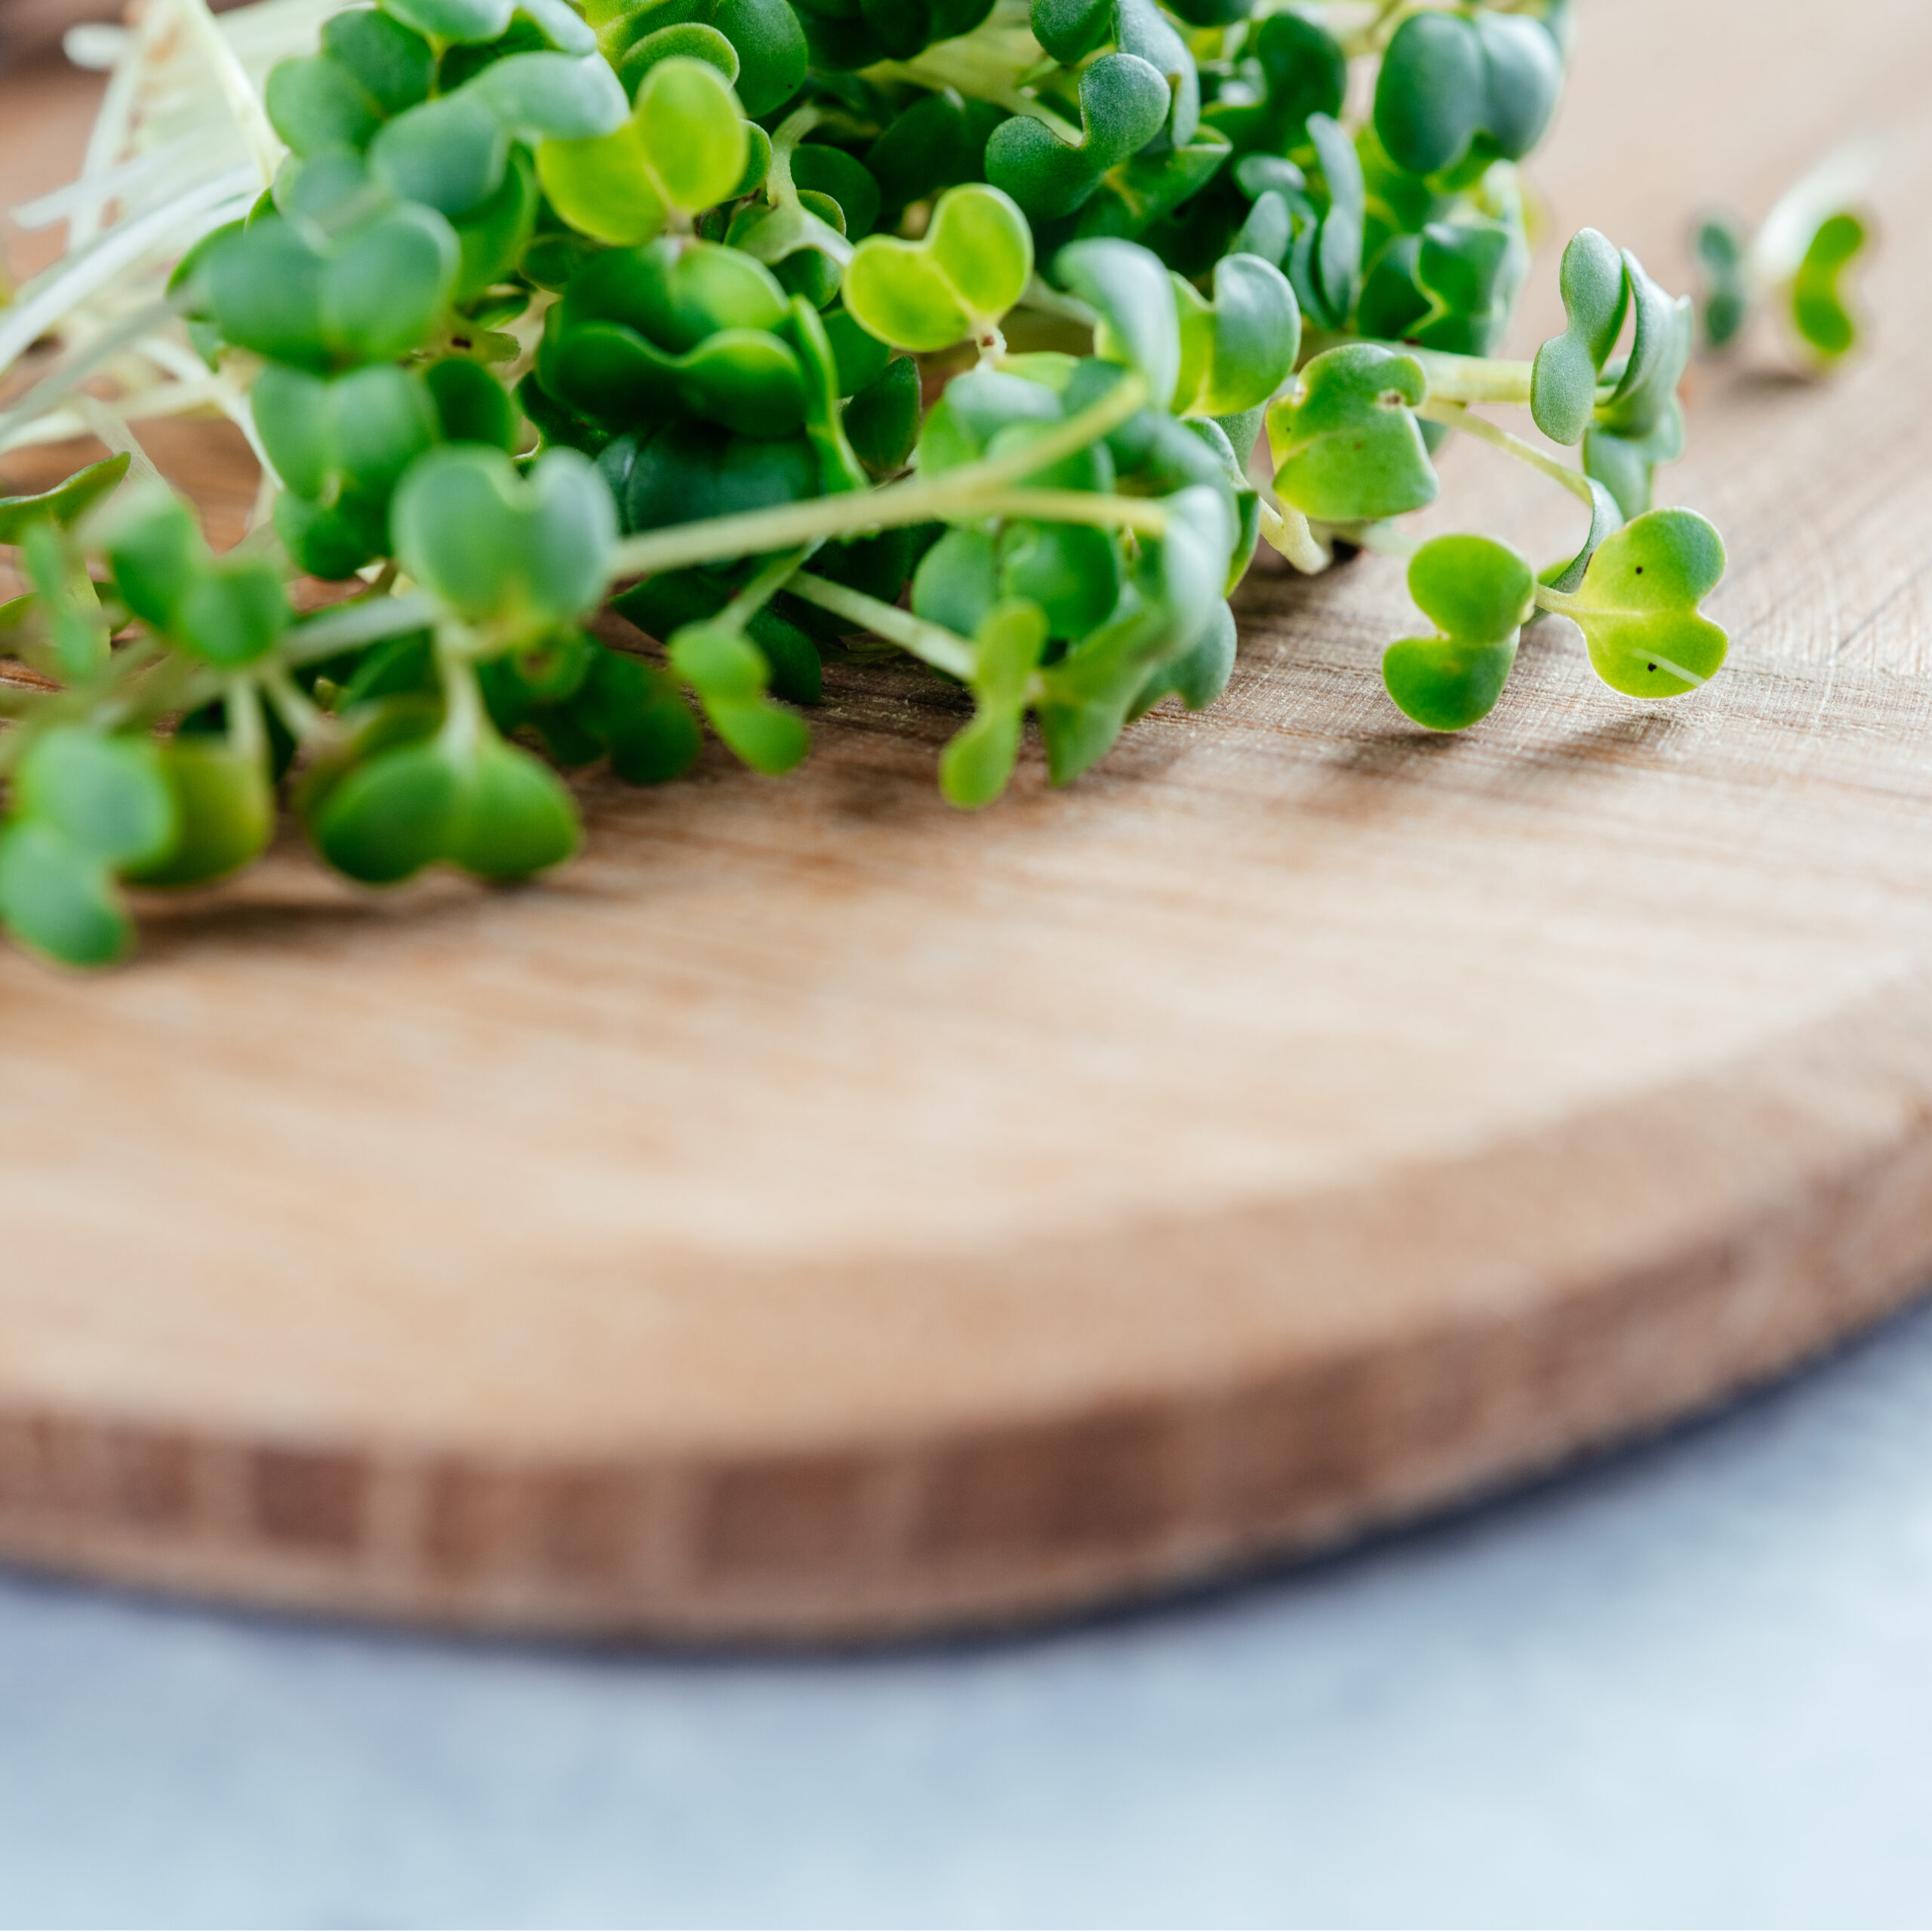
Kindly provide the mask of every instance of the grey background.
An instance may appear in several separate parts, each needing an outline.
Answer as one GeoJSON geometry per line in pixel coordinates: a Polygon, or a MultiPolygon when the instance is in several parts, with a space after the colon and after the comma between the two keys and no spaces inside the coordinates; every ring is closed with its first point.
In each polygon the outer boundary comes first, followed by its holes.
{"type": "Polygon", "coordinates": [[[738,1660],[457,1644],[238,1617],[0,1575],[0,1921],[39,1924],[1926,1924],[1932,1900],[1932,1307],[1709,1423],[1457,1520],[1223,1593],[1020,1640],[840,1659],[738,1660]]]}

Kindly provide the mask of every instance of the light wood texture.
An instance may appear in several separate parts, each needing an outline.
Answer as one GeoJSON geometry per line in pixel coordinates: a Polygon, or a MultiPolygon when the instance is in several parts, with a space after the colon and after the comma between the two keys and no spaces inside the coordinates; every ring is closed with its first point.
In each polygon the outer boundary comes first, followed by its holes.
{"type": "MultiPolygon", "coordinates": [[[[333,885],[291,846],[236,888],[153,909],[142,962],[108,980],[70,981],[0,960],[0,1552],[68,1571],[263,1601],[487,1626],[811,1639],[1017,1617],[1222,1573],[1408,1516],[1660,1423],[1791,1363],[1892,1306],[1932,1272],[1932,490],[1917,320],[1932,293],[1916,213],[1932,186],[1932,17],[1917,0],[1873,0],[1821,51],[1806,7],[1632,0],[1585,8],[1577,85],[1540,174],[1558,232],[1591,220],[1681,281],[1684,217],[1708,197],[1761,213],[1778,187],[1848,130],[1893,131],[1876,353],[1829,391],[1750,373],[1698,373],[1690,458],[1667,481],[1727,533],[1731,666],[1698,698],[1647,709],[1598,686],[1564,626],[1545,626],[1493,718],[1453,741],[1410,731],[1380,693],[1377,657],[1409,619],[1398,567],[1370,558],[1315,583],[1266,575],[1250,585],[1234,688],[1209,715],[1155,714],[1094,777],[1052,794],[1032,757],[1010,801],[969,819],[937,800],[932,765],[960,703],[912,672],[838,672],[807,768],[774,784],[709,755],[695,780],[652,792],[587,783],[589,855],[552,884],[505,893],[441,878],[383,897],[333,885]]],[[[1553,555],[1570,531],[1566,500],[1478,448],[1451,454],[1439,527],[1491,528],[1553,555]]],[[[1524,338],[1552,315],[1546,260],[1524,338]]]]}

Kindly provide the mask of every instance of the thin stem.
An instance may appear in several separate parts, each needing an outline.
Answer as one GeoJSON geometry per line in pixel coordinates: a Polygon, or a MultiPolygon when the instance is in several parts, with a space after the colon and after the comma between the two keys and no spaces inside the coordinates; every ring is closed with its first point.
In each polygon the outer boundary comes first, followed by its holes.
{"type": "Polygon", "coordinates": [[[1418,408],[1417,414],[1467,433],[1534,468],[1569,491],[1594,512],[1594,497],[1586,478],[1521,439],[1473,413],[1463,404],[1438,401],[1432,397],[1418,408]]]}
{"type": "Polygon", "coordinates": [[[252,680],[242,675],[229,680],[223,693],[229,748],[238,757],[251,760],[261,760],[267,750],[267,737],[258,688],[252,680]]]}
{"type": "Polygon", "coordinates": [[[940,476],[686,524],[628,540],[617,546],[609,562],[613,580],[651,576],[683,566],[789,548],[818,540],[980,512],[983,500],[1090,445],[1143,406],[1147,394],[1143,379],[1129,374],[1091,406],[1017,452],[964,466],[940,476]]]}
{"type": "Polygon", "coordinates": [[[320,662],[344,651],[432,627],[438,618],[439,606],[428,592],[416,591],[401,596],[359,598],[338,606],[287,634],[282,646],[283,661],[294,667],[320,662]]]}
{"type": "Polygon", "coordinates": [[[1152,500],[1102,493],[1041,488],[1005,491],[989,497],[975,508],[987,518],[1014,518],[1129,529],[1157,539],[1166,535],[1171,515],[1166,506],[1152,500]]]}
{"type": "Polygon", "coordinates": [[[1333,552],[1316,538],[1307,518],[1291,505],[1276,506],[1263,497],[1260,506],[1261,534],[1270,546],[1297,569],[1307,574],[1319,574],[1333,563],[1333,552]]]}
{"type": "Polygon", "coordinates": [[[788,583],[808,560],[813,546],[803,546],[771,559],[724,608],[716,620],[739,630],[788,583]]]}
{"type": "Polygon", "coordinates": [[[266,187],[273,184],[283,149],[260,100],[230,42],[214,18],[205,0],[177,0],[187,29],[201,42],[266,187]]]}
{"type": "Polygon", "coordinates": [[[897,645],[923,661],[962,681],[970,681],[976,666],[976,653],[971,643],[948,629],[922,620],[898,607],[801,571],[790,580],[791,593],[897,645]]]}
{"type": "Polygon", "coordinates": [[[1411,356],[1421,364],[1429,380],[1430,398],[1446,401],[1498,403],[1527,406],[1531,398],[1532,365],[1529,362],[1459,355],[1397,343],[1383,345],[1411,356]]]}
{"type": "Polygon", "coordinates": [[[272,658],[264,662],[257,674],[260,685],[294,736],[305,746],[334,738],[337,728],[315,704],[311,698],[296,685],[285,663],[272,658]]]}

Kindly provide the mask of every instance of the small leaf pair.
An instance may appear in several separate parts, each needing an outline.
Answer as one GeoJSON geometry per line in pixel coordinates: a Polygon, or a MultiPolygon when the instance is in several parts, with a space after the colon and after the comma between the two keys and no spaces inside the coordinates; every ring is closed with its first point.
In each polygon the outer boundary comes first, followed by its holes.
{"type": "Polygon", "coordinates": [[[572,227],[600,241],[620,245],[641,243],[656,236],[675,216],[682,221],[742,192],[752,145],[737,97],[715,67],[703,61],[678,56],[654,64],[640,85],[633,112],[613,131],[593,139],[546,140],[538,151],[537,167],[541,186],[559,216],[572,227]]]}
{"type": "MultiPolygon", "coordinates": [[[[1727,634],[1697,608],[1724,574],[1723,544],[1708,521],[1684,509],[1654,510],[1605,537],[1595,548],[1575,593],[1552,601],[1583,632],[1593,669],[1614,690],[1640,698],[1666,699],[1701,687],[1722,664],[1727,651],[1727,634]]],[[[1521,626],[1533,610],[1536,588],[1527,565],[1510,546],[1480,537],[1459,535],[1433,539],[1412,557],[1407,576],[1411,596],[1438,627],[1437,635],[1400,640],[1386,652],[1382,671],[1390,696],[1404,714],[1433,731],[1461,731],[1493,709],[1515,660],[1521,626]]]]}
{"type": "Polygon", "coordinates": [[[861,241],[844,271],[844,309],[860,325],[882,341],[915,352],[934,351],[992,331],[1023,294],[1033,267],[1032,232],[1018,207],[997,187],[975,184],[951,188],[940,197],[926,235],[915,242],[877,235],[861,241]]]}
{"type": "Polygon", "coordinates": [[[1384,53],[1377,78],[1374,110],[1374,130],[1383,148],[1400,167],[1417,175],[1436,175],[1463,162],[1479,140],[1503,158],[1519,159],[1541,139],[1555,107],[1563,77],[1562,55],[1547,27],[1530,18],[1472,7],[1413,12],[1403,19],[1384,53]]]}
{"type": "Polygon", "coordinates": [[[277,216],[266,216],[226,236],[201,265],[198,286],[205,291],[211,315],[228,343],[320,373],[394,358],[413,349],[430,331],[454,288],[462,255],[457,238],[445,218],[429,208],[404,205],[334,235],[277,216]]]}
{"type": "Polygon", "coordinates": [[[171,493],[157,486],[135,495],[115,518],[106,534],[106,547],[118,592],[130,611],[192,657],[223,670],[237,670],[259,660],[276,645],[294,619],[281,575],[271,563],[258,557],[211,554],[189,508],[171,493]]]}
{"type": "Polygon", "coordinates": [[[318,854],[339,872],[362,883],[383,886],[402,881],[434,863],[445,863],[486,879],[518,880],[552,868],[574,854],[582,837],[576,808],[566,788],[540,760],[501,740],[479,717],[464,729],[429,730],[435,712],[417,700],[377,707],[358,727],[347,751],[309,768],[296,799],[318,854]]]}
{"type": "Polygon", "coordinates": [[[604,593],[608,555],[617,535],[611,499],[591,463],[574,450],[549,450],[525,478],[500,451],[454,443],[435,448],[416,460],[395,493],[391,519],[397,556],[415,579],[459,617],[503,640],[528,638],[593,607],[604,593]]]}

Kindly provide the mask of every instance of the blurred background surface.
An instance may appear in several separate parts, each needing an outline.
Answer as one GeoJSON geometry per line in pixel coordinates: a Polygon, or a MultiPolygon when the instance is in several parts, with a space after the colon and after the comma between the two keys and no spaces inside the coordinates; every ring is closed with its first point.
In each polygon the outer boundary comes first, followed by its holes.
{"type": "Polygon", "coordinates": [[[1932,1309],[1920,1309],[1779,1389],[1663,1442],[1454,1521],[1223,1594],[1023,1638],[841,1658],[719,1658],[476,1646],[261,1621],[0,1577],[0,1921],[11,1925],[1916,1925],[1932,1919],[1932,1309]]]}

